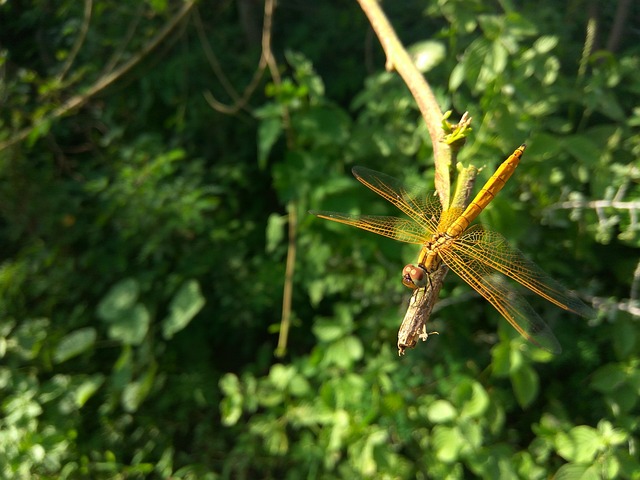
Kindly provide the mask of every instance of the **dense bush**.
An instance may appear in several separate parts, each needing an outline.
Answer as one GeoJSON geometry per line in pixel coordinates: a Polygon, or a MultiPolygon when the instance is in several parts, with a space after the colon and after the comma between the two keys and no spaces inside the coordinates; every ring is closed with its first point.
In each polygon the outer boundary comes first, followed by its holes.
{"type": "Polygon", "coordinates": [[[526,343],[491,306],[450,273],[429,326],[440,333],[398,359],[394,340],[409,294],[399,281],[401,266],[415,259],[417,248],[311,217],[309,208],[396,215],[392,208],[353,179],[349,169],[358,163],[416,184],[433,185],[432,145],[412,97],[396,73],[383,72],[384,58],[357,3],[279,1],[272,36],[277,71],[266,69],[241,109],[223,108],[237,101],[259,62],[262,9],[254,2],[171,3],[62,2],[0,4],[0,93],[0,358],[0,470],[5,478],[550,478],[637,478],[639,366],[640,202],[640,71],[637,4],[620,2],[625,14],[618,17],[613,4],[520,1],[517,8],[480,1],[430,0],[384,4],[399,35],[422,65],[443,109],[473,116],[473,132],[459,158],[464,165],[484,166],[479,183],[524,140],[529,147],[513,178],[481,218],[599,312],[587,321],[530,296],[531,303],[554,331],[565,351],[555,357],[526,343]],[[297,253],[292,280],[291,328],[287,346],[275,356],[287,275],[286,260],[294,245],[297,253]]]}

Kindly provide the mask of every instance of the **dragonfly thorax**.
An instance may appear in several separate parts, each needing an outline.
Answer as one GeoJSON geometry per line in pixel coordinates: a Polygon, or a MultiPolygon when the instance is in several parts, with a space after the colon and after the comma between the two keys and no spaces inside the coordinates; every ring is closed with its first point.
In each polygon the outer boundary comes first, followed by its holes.
{"type": "Polygon", "coordinates": [[[404,267],[402,274],[402,281],[405,286],[413,289],[425,287],[427,283],[429,275],[435,271],[441,264],[441,258],[438,251],[453,240],[451,236],[443,232],[435,235],[426,243],[423,246],[419,256],[417,265],[409,264],[404,267]]]}
{"type": "Polygon", "coordinates": [[[446,233],[437,233],[428,242],[424,244],[418,259],[418,264],[423,266],[428,273],[434,272],[439,266],[441,262],[440,250],[453,241],[453,238],[446,233]]]}

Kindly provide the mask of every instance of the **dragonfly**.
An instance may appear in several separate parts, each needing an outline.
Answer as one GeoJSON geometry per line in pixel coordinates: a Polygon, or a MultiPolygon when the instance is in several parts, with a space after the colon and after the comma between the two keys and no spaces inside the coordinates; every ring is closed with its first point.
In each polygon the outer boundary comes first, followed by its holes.
{"type": "Polygon", "coordinates": [[[443,263],[490,303],[523,337],[538,347],[555,354],[561,353],[561,346],[552,331],[515,286],[516,282],[564,310],[586,317],[592,317],[594,312],[574,293],[568,290],[552,278],[520,251],[509,244],[505,237],[478,224],[470,225],[495,197],[515,171],[526,148],[523,143],[504,161],[465,209],[455,207],[443,210],[437,197],[421,189],[409,188],[393,177],[361,166],[353,167],[352,172],[357,180],[394,205],[409,218],[389,216],[355,215],[326,211],[309,211],[317,217],[353,226],[402,242],[421,245],[417,263],[406,265],[401,273],[404,286],[414,289],[426,288],[431,276],[443,263]]]}

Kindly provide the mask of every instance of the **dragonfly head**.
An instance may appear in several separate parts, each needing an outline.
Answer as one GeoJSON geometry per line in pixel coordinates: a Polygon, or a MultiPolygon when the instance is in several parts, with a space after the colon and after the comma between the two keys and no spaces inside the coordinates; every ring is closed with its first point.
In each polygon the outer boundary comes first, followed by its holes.
{"type": "Polygon", "coordinates": [[[425,287],[427,283],[428,279],[428,275],[425,268],[420,265],[407,264],[404,268],[402,274],[402,281],[404,285],[408,287],[413,289],[425,287]]]}

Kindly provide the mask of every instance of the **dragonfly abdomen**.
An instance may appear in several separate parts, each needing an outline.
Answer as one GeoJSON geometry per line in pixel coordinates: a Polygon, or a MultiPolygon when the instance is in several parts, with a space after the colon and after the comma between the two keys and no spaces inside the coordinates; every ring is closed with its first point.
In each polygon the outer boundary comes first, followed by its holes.
{"type": "Polygon", "coordinates": [[[449,227],[446,232],[450,237],[458,237],[495,197],[515,171],[525,150],[526,146],[523,144],[515,150],[511,156],[503,162],[485,185],[470,203],[461,215],[449,227]]]}

